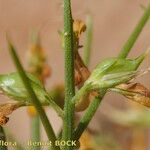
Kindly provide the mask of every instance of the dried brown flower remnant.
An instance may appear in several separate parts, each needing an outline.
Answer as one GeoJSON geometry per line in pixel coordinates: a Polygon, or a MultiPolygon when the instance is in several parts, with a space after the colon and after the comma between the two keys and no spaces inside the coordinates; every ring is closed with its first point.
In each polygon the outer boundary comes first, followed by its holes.
{"type": "Polygon", "coordinates": [[[82,99],[84,100],[80,100],[82,101],[77,105],[76,106],[76,110],[77,112],[84,111],[89,105],[91,101],[91,99],[92,101],[94,97],[98,96],[98,92],[94,91],[90,91],[92,92],[86,94],[86,95],[81,98],[82,99]]]}
{"type": "Polygon", "coordinates": [[[43,81],[46,78],[50,76],[50,68],[46,62],[46,58],[45,57],[44,52],[40,45],[35,45],[33,44],[28,52],[28,63],[29,67],[28,71],[35,74],[39,79],[43,81]]]}
{"type": "Polygon", "coordinates": [[[98,150],[99,149],[96,143],[95,142],[93,137],[88,130],[85,130],[81,137],[80,138],[79,142],[80,140],[80,149],[78,150],[91,150],[89,149],[98,150]]]}
{"type": "Polygon", "coordinates": [[[20,103],[9,103],[5,104],[1,104],[0,107],[0,125],[5,125],[9,120],[9,118],[5,116],[7,116],[10,115],[13,111],[22,106],[22,104],[20,103]]]}
{"type": "Polygon", "coordinates": [[[141,93],[142,94],[146,96],[150,96],[150,90],[146,88],[146,87],[139,83],[129,83],[125,84],[121,84],[118,86],[116,87],[119,88],[130,91],[135,92],[141,93]]]}
{"type": "Polygon", "coordinates": [[[136,102],[145,106],[150,107],[150,90],[146,88],[146,87],[139,83],[129,83],[127,84],[122,84],[116,87],[116,88],[118,91],[120,93],[129,99],[130,99],[136,102]]]}
{"type": "MultiPolygon", "coordinates": [[[[28,71],[33,74],[37,77],[44,83],[47,77],[48,78],[50,76],[51,72],[51,70],[48,64],[46,59],[46,55],[44,50],[41,45],[39,35],[36,33],[35,32],[32,36],[32,40],[27,54],[29,55],[27,55],[28,63],[28,71]]],[[[28,112],[32,117],[36,115],[36,110],[34,106],[29,106],[27,112],[28,110],[28,112]]]]}
{"type": "Polygon", "coordinates": [[[75,85],[79,85],[82,81],[82,78],[78,70],[76,68],[75,73],[75,85]]]}
{"type": "Polygon", "coordinates": [[[79,38],[82,32],[85,32],[86,28],[86,26],[83,21],[79,20],[75,20],[73,23],[73,30],[75,34],[76,38],[79,38]]]}
{"type": "MultiPolygon", "coordinates": [[[[87,80],[90,75],[90,72],[86,66],[85,66],[83,61],[81,57],[78,52],[77,50],[75,53],[75,84],[79,90],[83,85],[86,80],[87,80]]],[[[90,96],[88,96],[92,94],[88,94],[82,97],[82,99],[84,99],[86,99],[86,101],[82,101],[82,100],[81,101],[80,105],[76,106],[76,111],[82,111],[86,109],[89,105],[90,101],[90,96]]]]}
{"type": "Polygon", "coordinates": [[[42,78],[43,79],[44,79],[48,78],[51,74],[51,70],[48,64],[44,64],[46,65],[43,67],[42,76],[41,74],[42,78]]]}
{"type": "Polygon", "coordinates": [[[75,81],[76,85],[80,88],[88,78],[90,76],[90,72],[84,63],[81,57],[78,52],[78,50],[75,54],[75,81]]]}
{"type": "Polygon", "coordinates": [[[40,80],[44,82],[46,78],[50,76],[50,72],[51,72],[49,65],[47,63],[45,51],[43,49],[41,45],[40,40],[38,35],[33,35],[31,44],[30,45],[27,55],[28,65],[29,69],[28,70],[29,72],[35,74],[40,80]]]}
{"type": "Polygon", "coordinates": [[[81,101],[77,106],[76,104],[75,110],[78,112],[84,111],[89,105],[90,101],[89,94],[84,95],[86,96],[82,96],[81,101]]]}
{"type": "MultiPolygon", "coordinates": [[[[73,29],[75,37],[74,42],[75,42],[74,44],[75,60],[74,65],[75,63],[75,84],[79,90],[83,85],[86,80],[87,80],[90,75],[90,72],[84,63],[78,51],[79,47],[80,47],[79,43],[79,39],[82,33],[85,32],[86,28],[86,26],[83,21],[79,20],[75,20],[73,23],[73,29]]],[[[77,106],[76,107],[76,111],[84,111],[89,105],[91,97],[91,92],[90,94],[86,94],[86,95],[82,97],[82,99],[86,99],[86,101],[82,101],[81,99],[81,103],[77,106]]]]}
{"type": "Polygon", "coordinates": [[[0,124],[1,126],[6,124],[9,120],[9,118],[5,116],[0,116],[0,124]]]}

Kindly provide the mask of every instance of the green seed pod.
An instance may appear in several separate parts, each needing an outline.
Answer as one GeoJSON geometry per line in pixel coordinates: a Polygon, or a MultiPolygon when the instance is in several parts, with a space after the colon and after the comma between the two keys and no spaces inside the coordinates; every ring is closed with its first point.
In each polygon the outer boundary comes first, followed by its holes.
{"type": "MultiPolygon", "coordinates": [[[[0,91],[5,95],[15,100],[23,103],[27,105],[31,105],[31,101],[32,102],[29,94],[25,87],[21,78],[18,72],[14,72],[16,73],[4,74],[6,75],[0,75],[0,91]]],[[[57,112],[59,116],[63,117],[63,112],[61,108],[57,105],[49,95],[45,89],[42,83],[33,75],[29,73],[27,73],[27,76],[36,95],[40,101],[42,105],[49,105],[57,112]]]]}
{"type": "MultiPolygon", "coordinates": [[[[22,80],[17,72],[8,74],[2,75],[0,75],[0,91],[5,95],[6,95],[11,98],[15,100],[20,101],[27,103],[31,103],[31,100],[29,95],[22,81],[22,80]]],[[[47,94],[45,89],[41,82],[34,76],[31,74],[27,73],[27,75],[31,83],[33,89],[42,104],[48,103],[47,98],[48,100],[48,94],[47,94]]]]}
{"type": "Polygon", "coordinates": [[[88,100],[86,99],[81,99],[82,95],[83,96],[87,93],[93,90],[99,91],[104,89],[104,90],[112,88],[122,83],[125,83],[129,81],[142,74],[147,73],[144,71],[136,71],[139,66],[147,55],[150,50],[149,48],[147,51],[135,59],[131,60],[132,59],[116,58],[110,58],[106,59],[96,66],[96,67],[93,71],[90,76],[86,81],[82,87],[78,92],[74,98],[73,101],[76,105],[76,108],[80,108],[81,104],[82,104],[88,100]]]}
{"type": "Polygon", "coordinates": [[[90,85],[92,89],[109,88],[110,88],[119,84],[130,81],[132,78],[136,77],[138,73],[136,70],[138,67],[142,62],[147,55],[149,51],[150,50],[148,50],[137,58],[132,60],[131,59],[115,58],[110,58],[106,59],[99,64],[97,66],[94,70],[89,78],[85,83],[85,85],[90,85]]]}

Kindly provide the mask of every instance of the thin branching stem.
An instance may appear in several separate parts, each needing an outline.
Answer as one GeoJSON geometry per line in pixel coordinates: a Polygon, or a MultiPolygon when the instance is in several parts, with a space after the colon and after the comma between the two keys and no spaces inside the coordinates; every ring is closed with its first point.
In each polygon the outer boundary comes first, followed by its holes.
{"type": "Polygon", "coordinates": [[[72,99],[71,102],[72,104],[78,106],[76,105],[80,105],[80,101],[82,100],[82,96],[83,97],[90,91],[91,87],[90,85],[83,85],[82,87],[75,95],[72,99]]]}
{"type": "Polygon", "coordinates": [[[52,143],[52,149],[55,150],[60,150],[58,149],[60,148],[55,145],[56,137],[52,127],[42,106],[34,91],[33,90],[33,89],[27,76],[21,64],[14,47],[13,46],[9,40],[8,42],[9,46],[9,50],[15,65],[18,71],[26,89],[28,92],[31,98],[32,102],[34,105],[39,115],[44,127],[47,134],[48,138],[52,143]]]}
{"type": "MultiPolygon", "coordinates": [[[[41,103],[42,106],[49,106],[50,105],[57,113],[59,117],[61,117],[62,120],[64,117],[64,113],[62,109],[55,103],[52,103],[48,102],[46,103],[41,103]]],[[[22,102],[20,103],[18,108],[28,106],[34,106],[32,103],[22,102]]]]}
{"type": "Polygon", "coordinates": [[[90,62],[91,48],[92,42],[92,38],[93,24],[92,17],[93,16],[89,15],[87,17],[86,23],[87,29],[86,30],[86,34],[84,48],[84,52],[83,59],[86,66],[88,66],[90,62]]]}
{"type": "MultiPolygon", "coordinates": [[[[70,140],[72,139],[72,135],[74,123],[73,121],[74,119],[74,105],[72,105],[71,100],[75,93],[74,82],[74,55],[73,48],[74,50],[73,41],[73,21],[71,11],[71,1],[69,0],[64,0],[64,41],[65,59],[65,98],[64,115],[63,128],[62,139],[66,141],[70,140]]],[[[67,145],[63,147],[64,150],[68,150],[73,149],[67,145]]]]}
{"type": "Polygon", "coordinates": [[[144,14],[135,28],[133,32],[130,36],[129,38],[125,44],[120,52],[118,57],[122,58],[126,58],[129,53],[134,45],[136,41],[143,29],[147,22],[150,17],[150,5],[145,11],[145,12],[144,14]]]}
{"type": "Polygon", "coordinates": [[[81,119],[79,123],[75,129],[73,133],[73,139],[75,140],[79,140],[79,139],[84,131],[87,127],[89,123],[93,117],[97,110],[106,92],[104,89],[103,91],[101,90],[100,94],[94,98],[89,106],[85,112],[85,113],[81,119]]]}

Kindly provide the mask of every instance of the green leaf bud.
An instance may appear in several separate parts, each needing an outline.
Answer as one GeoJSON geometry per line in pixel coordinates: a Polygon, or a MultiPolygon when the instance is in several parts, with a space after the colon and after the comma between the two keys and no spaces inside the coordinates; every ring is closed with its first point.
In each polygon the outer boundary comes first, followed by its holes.
{"type": "Polygon", "coordinates": [[[115,58],[108,58],[106,59],[96,66],[88,80],[85,82],[85,86],[90,86],[92,90],[93,89],[105,89],[113,87],[119,84],[127,82],[136,77],[139,73],[139,72],[135,70],[137,69],[147,55],[150,50],[149,48],[147,51],[135,59],[131,60],[133,59],[115,58]]]}
{"type": "MultiPolygon", "coordinates": [[[[25,102],[27,103],[31,103],[30,97],[19,75],[20,74],[16,72],[8,74],[0,75],[0,91],[5,95],[6,95],[11,98],[15,100],[25,102]]],[[[43,103],[49,103],[47,102],[48,96],[48,94],[47,94],[45,89],[43,85],[36,77],[29,73],[27,73],[27,75],[31,83],[32,87],[36,94],[39,98],[42,104],[43,103]]]]}

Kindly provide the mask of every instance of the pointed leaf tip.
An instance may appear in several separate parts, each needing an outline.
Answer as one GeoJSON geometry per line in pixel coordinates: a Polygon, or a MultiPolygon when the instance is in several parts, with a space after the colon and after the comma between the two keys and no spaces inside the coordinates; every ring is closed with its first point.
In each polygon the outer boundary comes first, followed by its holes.
{"type": "Polygon", "coordinates": [[[148,55],[150,52],[150,48],[147,49],[147,50],[138,57],[135,59],[137,66],[136,65],[137,69],[139,66],[144,60],[148,55]]]}
{"type": "Polygon", "coordinates": [[[12,51],[14,48],[13,43],[12,45],[11,39],[8,33],[6,33],[6,38],[8,46],[9,51],[12,51]]]}

